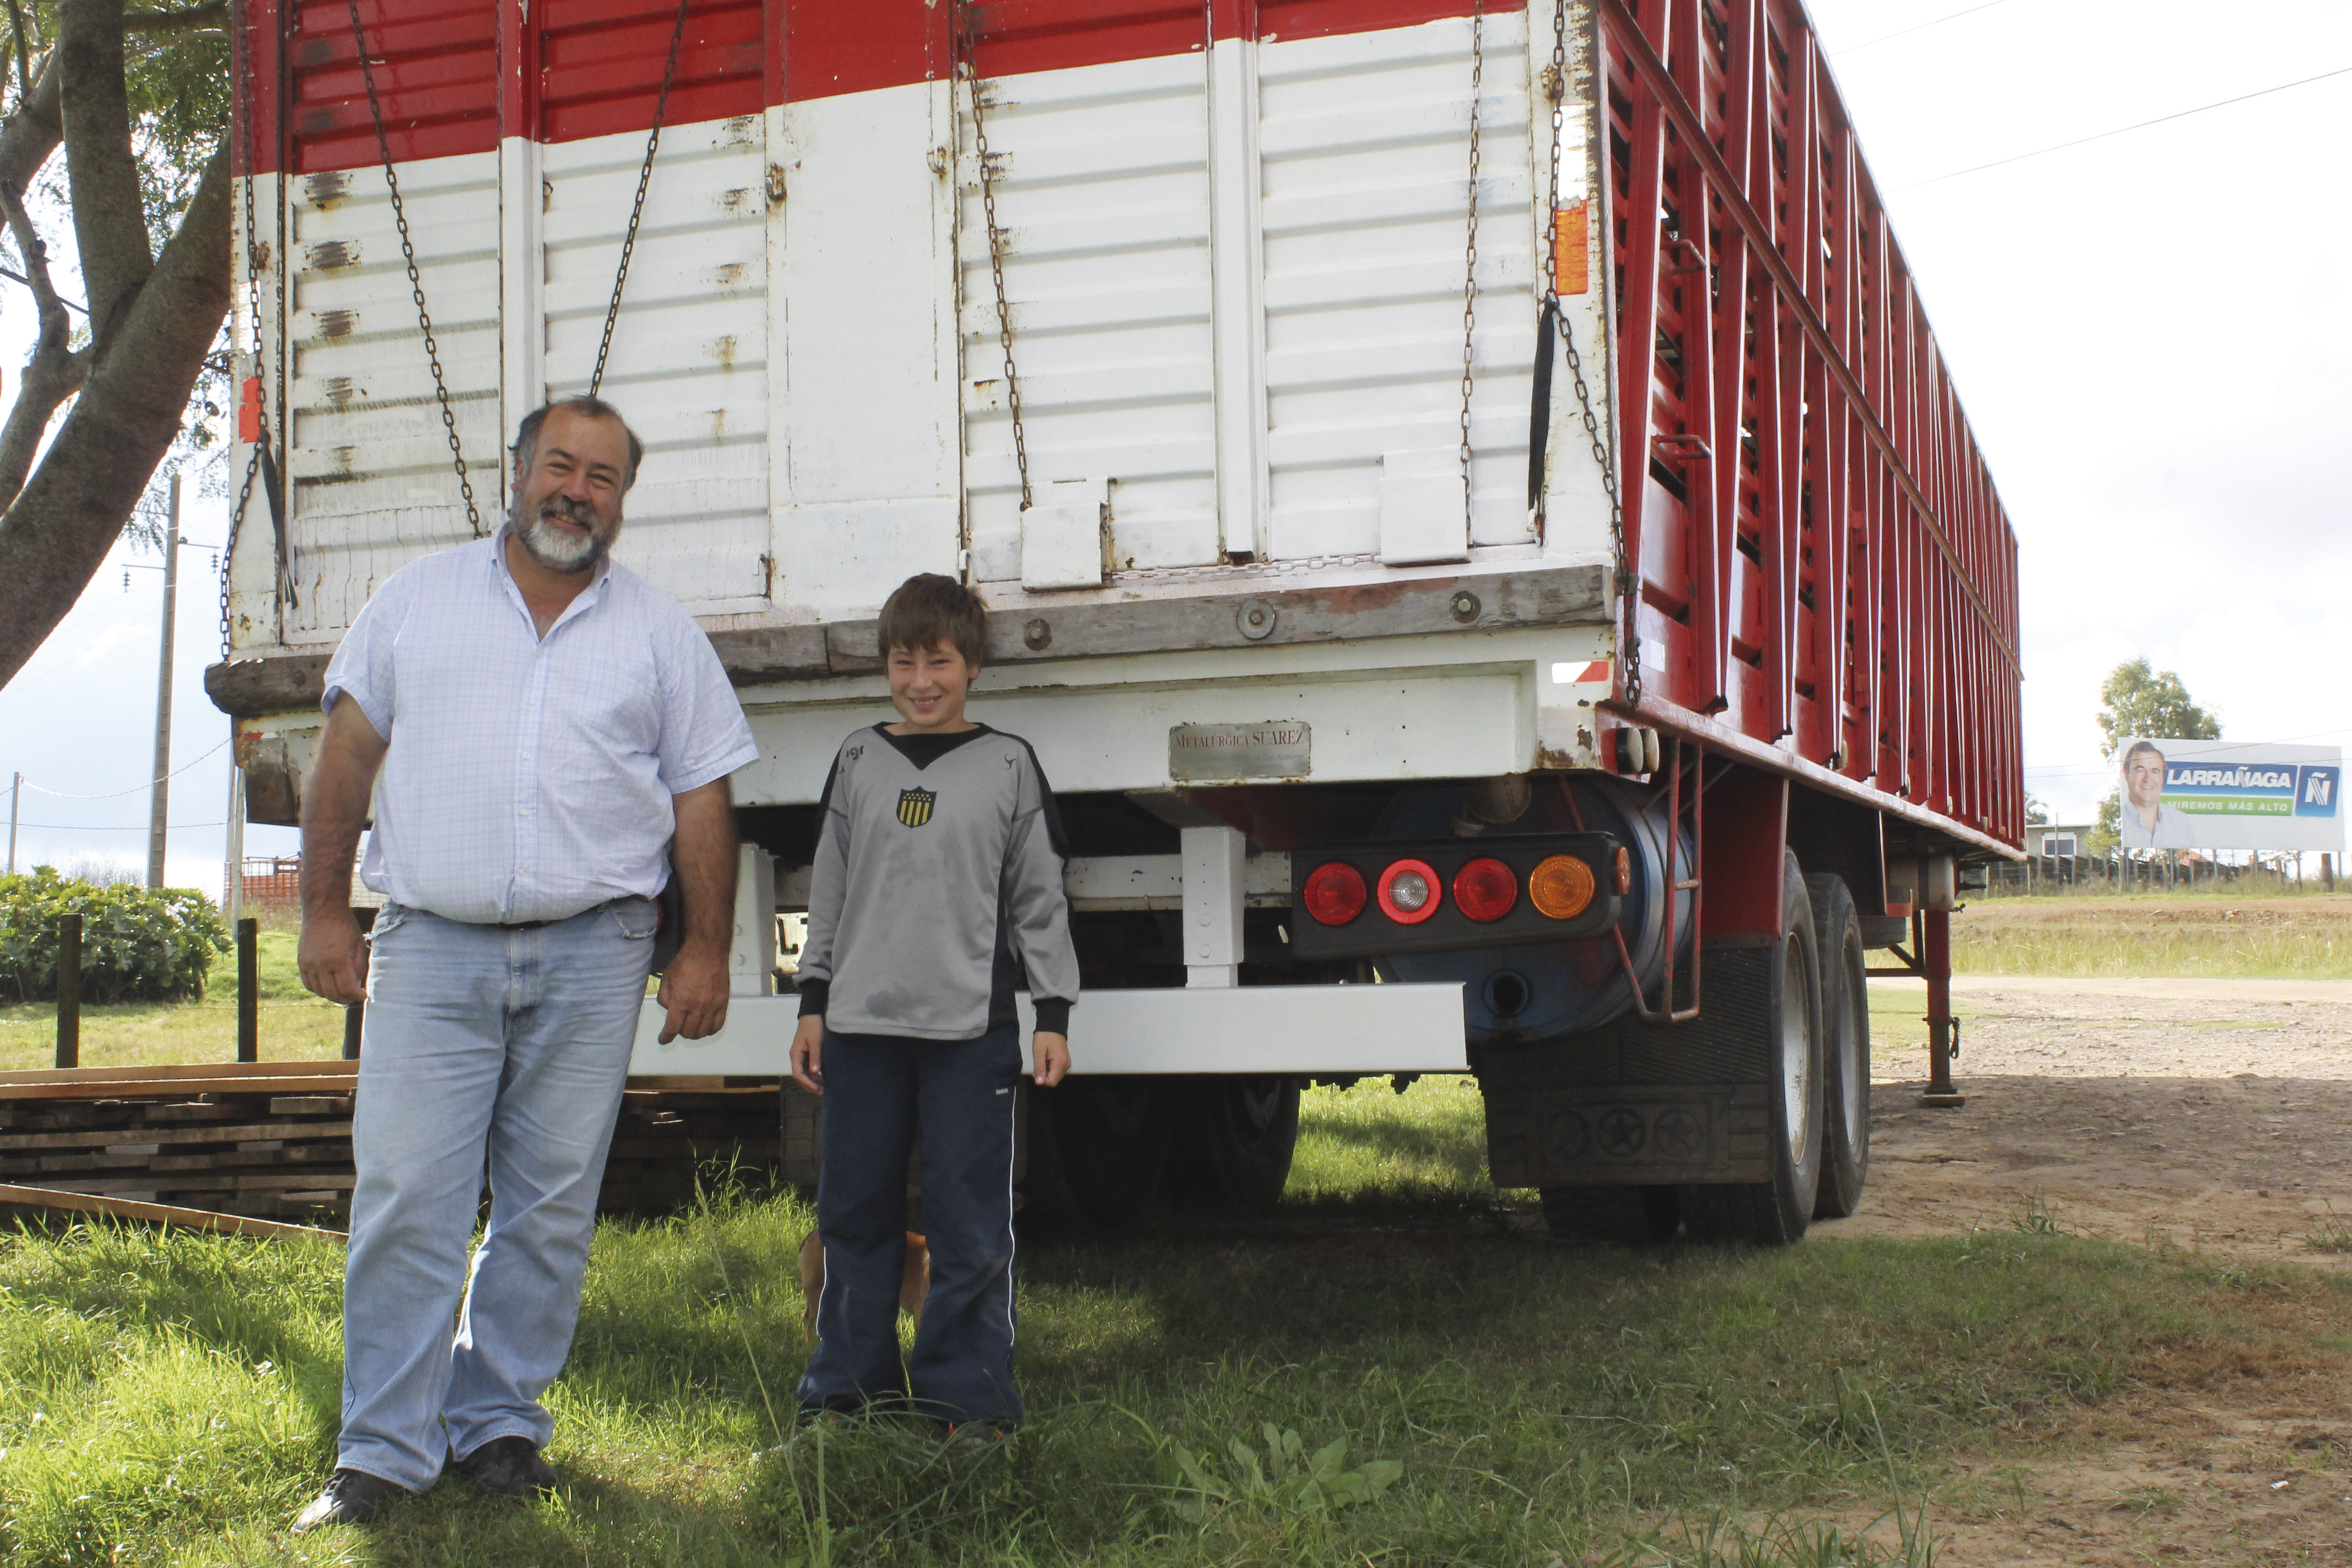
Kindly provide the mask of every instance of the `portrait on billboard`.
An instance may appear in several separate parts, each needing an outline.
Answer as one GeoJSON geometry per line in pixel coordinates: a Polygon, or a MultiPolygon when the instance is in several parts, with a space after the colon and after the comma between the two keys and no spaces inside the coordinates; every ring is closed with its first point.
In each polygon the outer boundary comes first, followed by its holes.
{"type": "Polygon", "coordinates": [[[2126,849],[2197,847],[2200,842],[2179,809],[2162,801],[2168,762],[2162,751],[2152,742],[2139,740],[2126,750],[2121,769],[2120,842],[2126,849]]]}

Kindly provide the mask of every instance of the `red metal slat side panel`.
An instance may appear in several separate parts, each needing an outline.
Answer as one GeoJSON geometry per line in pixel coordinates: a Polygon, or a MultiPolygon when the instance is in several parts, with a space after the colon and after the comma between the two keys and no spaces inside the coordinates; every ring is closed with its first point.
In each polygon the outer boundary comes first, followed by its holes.
{"type": "MultiPolygon", "coordinates": [[[[564,142],[650,128],[677,21],[677,0],[541,0],[533,13],[541,18],[540,142],[564,142]]],[[[758,113],[764,105],[764,18],[761,0],[691,0],[665,121],[667,125],[688,124],[758,113]]]]}
{"type": "MultiPolygon", "coordinates": [[[[974,6],[978,72],[990,78],[1202,51],[1213,37],[1254,37],[1272,40],[1352,34],[1408,26],[1471,14],[1471,0],[991,0],[974,6]]],[[[940,49],[957,23],[951,0],[786,0],[785,94],[791,102],[930,79],[949,70],[940,49]]],[[[1499,12],[1505,0],[1493,0],[1488,8],[1499,12]]]]}
{"type": "Polygon", "coordinates": [[[1600,0],[1619,289],[1617,368],[1630,535],[1643,566],[1640,636],[1670,650],[1664,671],[1645,689],[1809,763],[1832,766],[2003,841],[2021,837],[2013,538],[1805,19],[1793,0],[1600,0]],[[1710,572],[1724,583],[1719,662],[1707,655],[1710,572]],[[1712,363],[1711,397],[1697,395],[1693,372],[1712,363]],[[1693,327],[1712,314],[1712,344],[1694,343],[1693,327]],[[1660,548],[1658,530],[1676,531],[1682,548],[1660,548]]]}
{"type": "Polygon", "coordinates": [[[951,19],[949,6],[930,0],[785,0],[782,48],[784,100],[790,102],[865,91],[946,77],[951,70],[949,39],[951,19]]]}
{"type": "MultiPolygon", "coordinates": [[[[362,0],[360,14],[390,148],[397,162],[488,151],[496,146],[498,132],[496,81],[498,11],[483,0],[419,0],[395,5],[386,0],[362,0]]],[[[350,8],[342,0],[298,1],[292,18],[288,80],[292,168],[298,174],[373,165],[381,160],[352,29],[350,8]]]]}
{"type": "MultiPolygon", "coordinates": [[[[1257,0],[1256,37],[1265,41],[1334,36],[1406,26],[1469,15],[1474,7],[1465,0],[1257,0]]],[[[1488,0],[1486,9],[1490,16],[1516,8],[1507,0],[1488,0]]],[[[1220,31],[1218,37],[1234,36],[1220,31]]]]}
{"type": "Polygon", "coordinates": [[[232,54],[232,174],[240,177],[272,172],[282,166],[283,122],[278,111],[282,97],[279,85],[284,67],[281,0],[247,0],[232,54]]]}

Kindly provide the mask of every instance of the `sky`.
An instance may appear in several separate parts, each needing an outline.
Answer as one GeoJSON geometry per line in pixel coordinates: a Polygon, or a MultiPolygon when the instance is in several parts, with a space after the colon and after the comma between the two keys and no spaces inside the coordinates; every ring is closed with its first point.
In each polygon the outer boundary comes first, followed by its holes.
{"type": "MultiPolygon", "coordinates": [[[[2341,476],[2352,447],[2352,73],[2273,92],[2284,83],[2352,67],[2352,6],[2342,0],[2250,0],[2225,12],[2189,0],[1813,0],[1811,14],[2020,542],[2027,785],[2062,822],[2087,820],[2109,781],[2094,718],[2105,673],[2135,656],[2177,672],[2235,741],[2351,740],[2352,502],[2341,476]],[[2263,95],[2116,135],[2104,133],[2254,92],[2263,95]]],[[[0,696],[0,776],[26,773],[16,861],[144,863],[161,591],[155,554],[119,546],[67,619],[0,696]]],[[[228,723],[202,695],[202,669],[220,654],[210,549],[224,539],[226,504],[216,496],[186,502],[175,680],[168,880],[217,891],[223,858],[228,723]]],[[[0,367],[12,382],[35,323],[28,295],[0,280],[0,367]]],[[[292,853],[291,829],[253,827],[247,854],[292,853]]]]}

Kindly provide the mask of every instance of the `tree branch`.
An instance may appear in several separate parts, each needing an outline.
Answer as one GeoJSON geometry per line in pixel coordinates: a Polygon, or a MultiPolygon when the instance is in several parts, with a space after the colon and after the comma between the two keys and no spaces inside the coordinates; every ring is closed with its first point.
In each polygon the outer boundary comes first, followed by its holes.
{"type": "Polygon", "coordinates": [[[35,296],[38,315],[38,330],[34,351],[19,381],[18,396],[0,431],[0,509],[5,509],[19,493],[52,415],[88,378],[90,355],[72,350],[70,318],[50,279],[46,248],[15,190],[0,185],[0,207],[26,263],[26,282],[35,296]]]}
{"type": "Polygon", "coordinates": [[[12,25],[14,50],[18,75],[20,102],[31,97],[32,80],[29,68],[26,20],[20,0],[7,0],[12,25]]]}
{"type": "Polygon", "coordinates": [[[180,428],[189,395],[230,302],[229,226],[232,186],[226,139],[207,162],[190,206],[153,265],[152,277],[123,310],[112,347],[95,359],[84,388],[27,483],[0,520],[0,686],[14,677],[86,588],[180,428]]]}
{"type": "Polygon", "coordinates": [[[57,148],[63,137],[61,72],[55,49],[45,56],[28,93],[0,126],[0,183],[20,191],[27,188],[57,148]]]}
{"type": "Polygon", "coordinates": [[[124,312],[129,310],[154,267],[131,129],[125,68],[121,0],[58,0],[57,53],[63,74],[63,120],[77,245],[97,355],[105,357],[124,312]]]}
{"type": "Polygon", "coordinates": [[[125,34],[135,34],[183,30],[225,22],[228,9],[226,0],[216,0],[211,4],[204,4],[175,10],[126,14],[121,20],[125,34]]]}

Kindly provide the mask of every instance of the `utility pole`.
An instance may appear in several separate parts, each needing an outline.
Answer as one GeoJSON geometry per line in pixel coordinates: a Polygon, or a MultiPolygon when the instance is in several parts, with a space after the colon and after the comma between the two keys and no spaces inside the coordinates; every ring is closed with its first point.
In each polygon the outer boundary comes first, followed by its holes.
{"type": "Polygon", "coordinates": [[[9,835],[6,873],[13,876],[16,872],[16,857],[18,815],[18,799],[21,794],[22,781],[21,772],[14,772],[12,781],[9,835]]]}
{"type": "Polygon", "coordinates": [[[147,874],[147,887],[158,890],[163,886],[168,809],[173,669],[176,597],[176,564],[180,529],[180,475],[176,470],[169,476],[169,520],[165,549],[163,600],[155,729],[147,874]]]}
{"type": "MultiPolygon", "coordinates": [[[[232,931],[242,915],[242,870],[245,815],[242,773],[232,746],[227,810],[226,814],[225,877],[223,908],[232,931]]],[[[231,719],[233,742],[236,721],[231,719]]]]}

